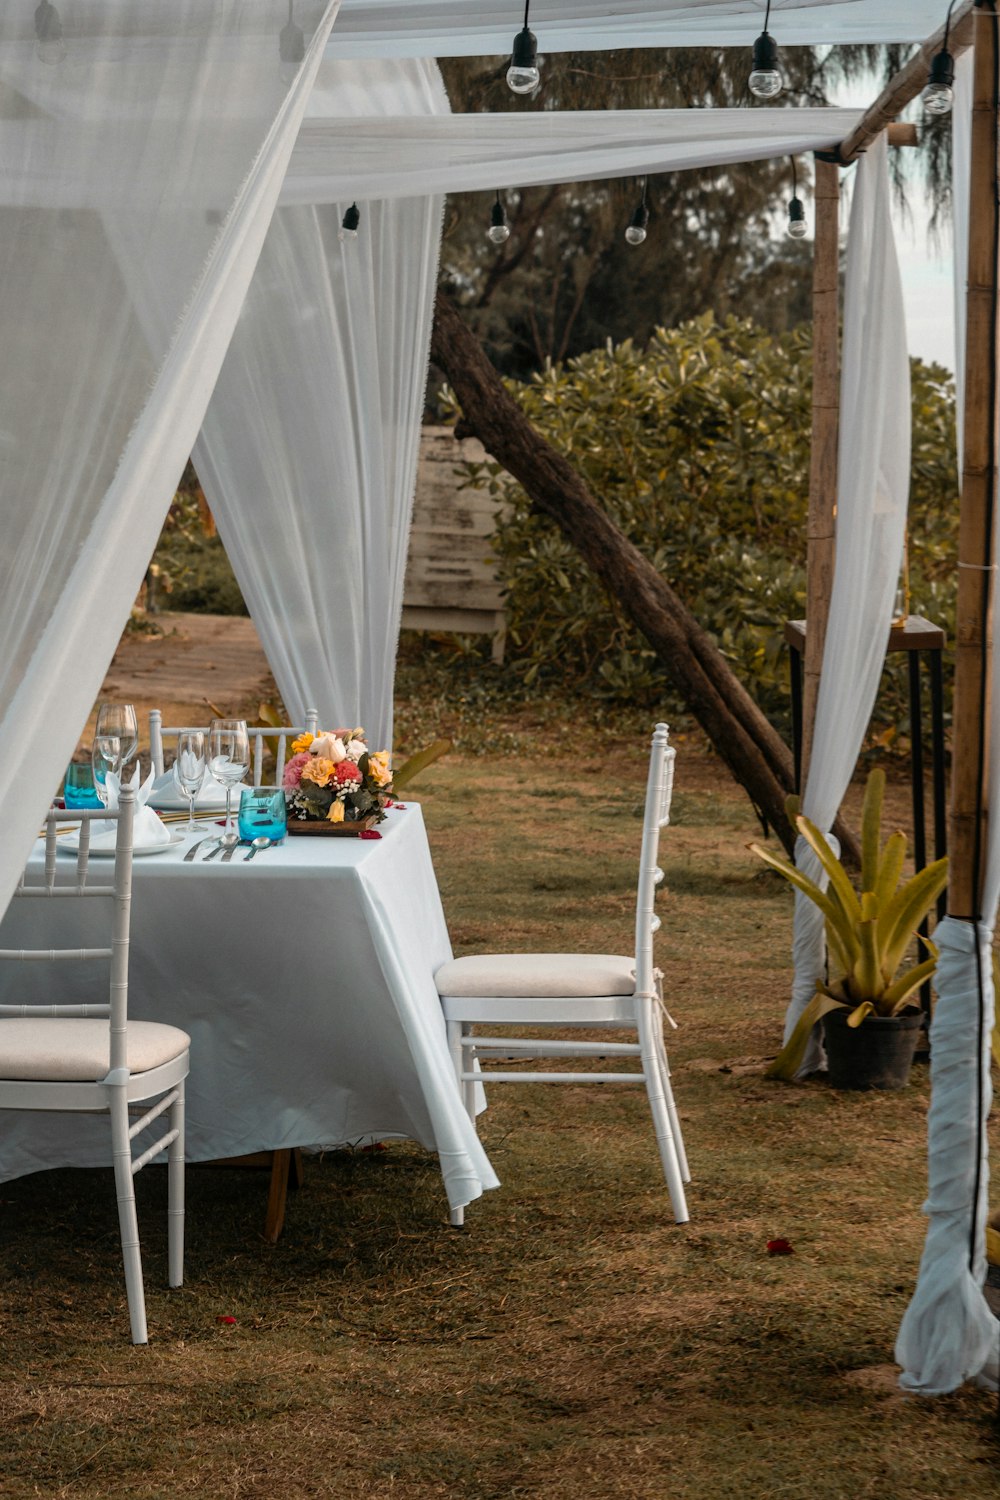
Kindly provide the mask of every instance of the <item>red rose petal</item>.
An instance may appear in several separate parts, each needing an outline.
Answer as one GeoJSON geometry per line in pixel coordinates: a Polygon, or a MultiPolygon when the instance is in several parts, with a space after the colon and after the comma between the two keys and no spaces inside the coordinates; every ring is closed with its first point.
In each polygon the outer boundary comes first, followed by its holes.
{"type": "Polygon", "coordinates": [[[766,1247],[768,1254],[773,1256],[778,1255],[789,1255],[794,1253],[793,1247],[787,1239],[781,1238],[768,1240],[766,1247]]]}
{"type": "Polygon", "coordinates": [[[361,831],[358,837],[364,840],[379,840],[383,836],[377,831],[373,829],[361,831]]]}
{"type": "Polygon", "coordinates": [[[225,1325],[236,1325],[237,1321],[236,1317],[232,1315],[217,1315],[217,1323],[225,1325]]]}

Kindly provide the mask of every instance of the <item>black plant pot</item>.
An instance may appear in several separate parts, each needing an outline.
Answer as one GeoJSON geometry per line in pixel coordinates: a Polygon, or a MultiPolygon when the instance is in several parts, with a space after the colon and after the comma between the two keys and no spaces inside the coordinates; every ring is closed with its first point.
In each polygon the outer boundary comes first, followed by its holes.
{"type": "Polygon", "coordinates": [[[922,1021],[920,1011],[907,1012],[895,1017],[867,1017],[857,1029],[847,1026],[848,1009],[839,1009],[824,1015],[823,1024],[829,1083],[836,1088],[857,1090],[900,1089],[907,1085],[922,1021]]]}

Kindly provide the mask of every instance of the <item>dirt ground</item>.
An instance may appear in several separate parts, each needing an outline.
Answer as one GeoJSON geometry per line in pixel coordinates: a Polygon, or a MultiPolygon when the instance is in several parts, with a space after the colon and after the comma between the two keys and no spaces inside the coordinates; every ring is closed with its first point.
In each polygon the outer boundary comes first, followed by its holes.
{"type": "Polygon", "coordinates": [[[133,702],[140,719],[140,745],[148,744],[148,710],[160,707],[166,724],[201,723],[217,715],[242,714],[256,721],[260,702],[276,700],[276,689],[252,620],[245,617],[166,613],[156,616],[163,636],[134,633],[123,637],[101,689],[100,698],[133,702]]]}

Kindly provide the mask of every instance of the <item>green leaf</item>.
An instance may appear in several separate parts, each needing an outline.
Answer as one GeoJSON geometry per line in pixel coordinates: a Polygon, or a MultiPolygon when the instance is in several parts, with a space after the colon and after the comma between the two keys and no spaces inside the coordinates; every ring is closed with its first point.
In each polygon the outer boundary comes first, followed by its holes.
{"type": "Polygon", "coordinates": [[[440,739],[408,758],[393,774],[393,789],[396,793],[409,784],[426,768],[451,751],[454,743],[448,739],[440,739]]]}
{"type": "Polygon", "coordinates": [[[927,866],[916,874],[897,891],[885,909],[879,923],[883,973],[891,980],[903,959],[907,948],[924,916],[928,913],[947,884],[948,862],[945,857],[927,866]]]}
{"type": "Polygon", "coordinates": [[[764,1077],[792,1083],[800,1067],[813,1026],[827,1013],[844,1007],[842,1001],[818,991],[807,1004],[789,1039],[765,1073],[764,1077]]]}

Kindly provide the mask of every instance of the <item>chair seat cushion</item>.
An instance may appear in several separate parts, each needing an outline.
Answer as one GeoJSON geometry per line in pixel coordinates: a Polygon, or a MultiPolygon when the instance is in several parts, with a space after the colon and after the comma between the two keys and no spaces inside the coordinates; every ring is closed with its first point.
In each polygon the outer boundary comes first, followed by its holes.
{"type": "MultiPolygon", "coordinates": [[[[102,1079],[109,1071],[109,1021],[104,1018],[17,1017],[0,1019],[0,1079],[63,1082],[92,1082],[102,1079]]],[[[160,1023],[129,1021],[128,1026],[128,1067],[132,1074],[142,1073],[171,1061],[184,1053],[190,1046],[189,1035],[174,1027],[160,1023]]]]}
{"type": "Polygon", "coordinates": [[[635,990],[635,959],[620,956],[579,954],[484,954],[467,956],[450,961],[437,970],[435,979],[440,996],[516,998],[578,998],[633,994],[635,990]]]}

